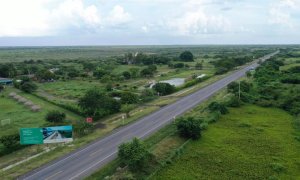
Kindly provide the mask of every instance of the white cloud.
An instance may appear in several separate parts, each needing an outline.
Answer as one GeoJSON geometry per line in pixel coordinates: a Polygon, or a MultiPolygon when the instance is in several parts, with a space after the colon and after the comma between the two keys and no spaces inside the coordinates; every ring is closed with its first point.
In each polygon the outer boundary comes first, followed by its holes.
{"type": "Polygon", "coordinates": [[[148,27],[146,26],[142,26],[141,28],[143,32],[148,33],[149,31],[148,27]]]}
{"type": "Polygon", "coordinates": [[[83,2],[83,0],[66,0],[64,1],[58,5],[58,7],[50,11],[50,13],[49,20],[51,24],[55,25],[57,29],[70,28],[70,26],[81,27],[81,26],[96,27],[101,25],[101,17],[96,6],[95,5],[85,6],[83,2]]]}
{"type": "Polygon", "coordinates": [[[210,34],[228,32],[231,28],[231,22],[226,18],[222,15],[217,13],[214,11],[208,13],[205,8],[204,10],[204,4],[212,3],[214,1],[206,0],[189,0],[183,4],[184,9],[183,13],[179,14],[177,17],[167,20],[167,24],[171,29],[175,29],[176,33],[180,34],[181,35],[189,35],[210,34]]]}
{"type": "Polygon", "coordinates": [[[0,36],[21,36],[25,34],[30,34],[34,36],[38,36],[45,35],[48,31],[50,27],[47,21],[47,17],[50,13],[44,9],[45,1],[31,0],[33,1],[27,1],[9,0],[11,1],[0,0],[0,36]]]}
{"type": "Polygon", "coordinates": [[[279,25],[285,27],[294,28],[295,26],[294,21],[293,23],[293,18],[291,15],[291,13],[296,12],[300,10],[300,0],[279,0],[275,2],[274,2],[270,5],[269,12],[269,23],[275,25],[279,25]]]}
{"type": "Polygon", "coordinates": [[[122,6],[118,5],[116,5],[109,14],[106,20],[106,22],[108,25],[115,26],[122,25],[127,23],[131,21],[132,19],[131,15],[127,12],[126,12],[122,6]]]}

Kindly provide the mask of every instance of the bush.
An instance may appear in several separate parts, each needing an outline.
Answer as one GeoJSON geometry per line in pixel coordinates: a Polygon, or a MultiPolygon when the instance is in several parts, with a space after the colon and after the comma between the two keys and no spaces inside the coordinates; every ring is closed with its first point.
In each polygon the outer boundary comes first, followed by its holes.
{"type": "Polygon", "coordinates": [[[130,142],[121,144],[119,147],[118,156],[123,164],[127,165],[131,171],[137,171],[141,170],[146,166],[150,159],[152,155],[150,153],[142,142],[136,138],[135,138],[130,142]]]}
{"type": "Polygon", "coordinates": [[[126,71],[125,70],[122,74],[125,79],[130,79],[131,77],[131,76],[130,72],[126,71]]]}
{"type": "Polygon", "coordinates": [[[227,114],[229,112],[225,105],[222,104],[217,102],[213,102],[209,104],[208,109],[212,112],[220,112],[222,114],[227,114]]]}
{"type": "Polygon", "coordinates": [[[74,125],[74,131],[78,137],[80,137],[84,136],[93,132],[94,130],[95,129],[93,124],[85,122],[86,121],[83,121],[79,122],[75,124],[74,125]]]}
{"type": "Polygon", "coordinates": [[[199,139],[201,136],[201,125],[202,121],[193,117],[188,117],[186,118],[180,118],[177,123],[177,129],[182,137],[195,139],[199,139]]]}
{"type": "Polygon", "coordinates": [[[156,98],[155,93],[152,89],[144,89],[141,93],[140,97],[143,102],[147,102],[152,100],[156,98]]]}
{"type": "Polygon", "coordinates": [[[135,94],[130,92],[123,92],[121,95],[121,102],[124,104],[134,104],[138,102],[139,100],[138,95],[135,94]]]}
{"type": "Polygon", "coordinates": [[[220,112],[215,112],[211,114],[207,121],[209,123],[214,123],[218,121],[220,117],[220,112]]]}
{"type": "Polygon", "coordinates": [[[66,114],[62,112],[56,111],[51,111],[47,113],[46,118],[47,121],[53,123],[60,123],[64,121],[66,117],[66,114]]]}
{"type": "Polygon", "coordinates": [[[168,83],[158,83],[154,85],[153,88],[153,89],[159,93],[161,94],[159,95],[167,95],[171,94],[176,91],[176,90],[175,86],[171,85],[168,83]]]}
{"type": "Polygon", "coordinates": [[[26,82],[20,86],[20,89],[25,92],[30,93],[31,93],[38,89],[37,85],[31,82],[26,82]]]}
{"type": "Polygon", "coordinates": [[[240,107],[241,106],[241,102],[238,97],[234,96],[232,96],[228,102],[226,104],[227,106],[232,107],[240,107]]]}
{"type": "Polygon", "coordinates": [[[4,148],[10,149],[15,147],[19,145],[19,142],[20,138],[19,134],[13,134],[11,135],[5,135],[0,138],[0,143],[4,145],[6,147],[4,148]]]}

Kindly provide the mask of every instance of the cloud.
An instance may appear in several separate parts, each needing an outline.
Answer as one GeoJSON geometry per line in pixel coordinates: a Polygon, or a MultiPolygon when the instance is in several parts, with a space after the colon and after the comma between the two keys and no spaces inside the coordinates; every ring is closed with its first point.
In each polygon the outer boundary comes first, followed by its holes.
{"type": "Polygon", "coordinates": [[[299,12],[300,8],[300,0],[276,0],[278,1],[274,2],[270,5],[269,12],[269,23],[273,25],[279,25],[284,27],[293,28],[295,27],[295,24],[293,20],[292,13],[294,13],[299,12]]]}
{"type": "Polygon", "coordinates": [[[176,17],[168,20],[166,24],[177,33],[180,35],[192,35],[207,34],[211,34],[227,32],[231,29],[231,22],[221,14],[216,13],[216,11],[208,8],[204,8],[204,6],[211,3],[215,3],[215,1],[207,0],[190,0],[185,3],[182,7],[184,7],[184,11],[176,17]],[[211,12],[207,12],[211,10],[211,12]]]}
{"type": "Polygon", "coordinates": [[[149,31],[148,27],[146,26],[142,26],[141,28],[143,32],[148,33],[149,31]]]}
{"type": "Polygon", "coordinates": [[[0,37],[15,37],[26,36],[30,37],[43,36],[52,36],[61,35],[79,32],[93,32],[97,33],[105,27],[114,27],[121,26],[131,21],[132,17],[129,13],[125,11],[123,7],[119,5],[114,6],[112,10],[105,16],[102,16],[99,9],[95,4],[85,4],[86,1],[82,0],[28,0],[24,1],[16,0],[0,0],[0,37]]]}
{"type": "Polygon", "coordinates": [[[78,28],[86,26],[91,27],[97,27],[101,26],[101,17],[97,7],[95,5],[85,6],[83,2],[83,0],[66,0],[61,3],[55,9],[51,10],[50,9],[49,23],[55,25],[56,28],[59,29],[65,28],[69,28],[73,26],[78,27],[78,28]]]}
{"type": "Polygon", "coordinates": [[[111,26],[117,26],[125,24],[130,22],[132,19],[131,15],[127,12],[126,12],[122,6],[118,5],[116,5],[109,14],[106,20],[106,23],[111,26]]]}
{"type": "Polygon", "coordinates": [[[44,11],[44,2],[36,0],[32,1],[27,1],[9,0],[11,1],[0,0],[0,36],[21,36],[25,34],[31,34],[35,36],[39,36],[47,34],[50,27],[47,21],[47,17],[50,13],[48,11],[44,11]]]}

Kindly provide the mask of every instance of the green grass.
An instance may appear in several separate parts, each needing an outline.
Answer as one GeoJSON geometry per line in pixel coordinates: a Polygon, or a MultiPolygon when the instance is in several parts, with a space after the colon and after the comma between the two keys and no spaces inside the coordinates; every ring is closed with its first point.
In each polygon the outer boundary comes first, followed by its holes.
{"type": "Polygon", "coordinates": [[[247,105],[237,109],[231,109],[229,114],[222,117],[218,123],[211,125],[200,140],[196,141],[191,141],[186,147],[181,157],[175,160],[171,164],[164,168],[151,178],[153,179],[278,179],[300,179],[300,143],[294,138],[293,134],[296,130],[293,127],[293,117],[281,110],[273,108],[263,108],[251,105],[247,105]]]}
{"type": "Polygon", "coordinates": [[[15,132],[17,132],[19,128],[32,127],[38,127],[46,124],[45,117],[48,111],[54,110],[58,110],[62,112],[65,112],[67,116],[66,119],[73,121],[81,118],[83,118],[75,114],[66,110],[53,105],[38,98],[29,94],[23,93],[15,89],[11,88],[7,88],[4,93],[0,97],[0,120],[8,119],[12,120],[10,125],[0,126],[0,136],[9,134],[15,132]],[[8,96],[9,92],[13,92],[11,91],[17,92],[21,96],[31,101],[36,105],[38,105],[42,108],[40,112],[31,112],[30,108],[26,107],[22,104],[17,102],[13,99],[8,96]]]}
{"type": "Polygon", "coordinates": [[[103,87],[105,86],[98,81],[94,80],[91,81],[87,80],[70,80],[66,81],[60,81],[49,83],[39,83],[39,89],[40,89],[55,97],[60,97],[68,99],[75,99],[80,97],[83,96],[86,91],[93,88],[101,89],[105,88],[103,87]]]}

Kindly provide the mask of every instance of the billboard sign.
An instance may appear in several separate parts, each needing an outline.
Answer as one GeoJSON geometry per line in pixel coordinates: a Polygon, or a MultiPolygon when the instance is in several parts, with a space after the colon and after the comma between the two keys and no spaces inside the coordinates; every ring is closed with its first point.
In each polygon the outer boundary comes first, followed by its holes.
{"type": "Polygon", "coordinates": [[[21,128],[20,131],[20,143],[23,144],[39,144],[54,143],[69,142],[73,141],[72,134],[72,126],[59,126],[55,127],[35,128],[21,128]]]}

